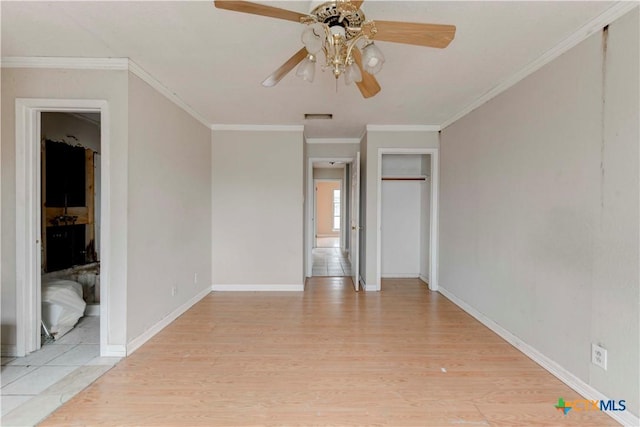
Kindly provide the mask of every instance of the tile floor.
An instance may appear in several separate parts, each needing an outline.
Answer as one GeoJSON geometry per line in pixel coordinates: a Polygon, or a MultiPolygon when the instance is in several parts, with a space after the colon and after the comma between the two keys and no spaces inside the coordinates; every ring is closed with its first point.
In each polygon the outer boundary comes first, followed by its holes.
{"type": "Polygon", "coordinates": [[[32,426],[36,424],[115,365],[121,358],[99,357],[99,317],[88,316],[80,319],[76,327],[60,339],[25,357],[17,358],[2,358],[0,374],[1,390],[1,414],[0,425],[5,426],[32,426]]]}
{"type": "Polygon", "coordinates": [[[339,238],[318,238],[317,243],[318,247],[313,249],[312,256],[313,254],[312,277],[327,276],[351,276],[351,265],[346,255],[342,251],[339,246],[339,238]]]}
{"type": "Polygon", "coordinates": [[[339,237],[317,237],[316,240],[316,247],[321,248],[336,248],[340,247],[339,237]]]}

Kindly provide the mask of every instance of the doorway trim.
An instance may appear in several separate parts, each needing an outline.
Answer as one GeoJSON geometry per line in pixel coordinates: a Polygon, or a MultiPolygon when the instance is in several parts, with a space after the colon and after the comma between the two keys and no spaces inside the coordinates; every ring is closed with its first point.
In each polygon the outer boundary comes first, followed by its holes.
{"type": "Polygon", "coordinates": [[[336,162],[353,163],[356,159],[352,157],[309,157],[307,165],[307,185],[305,201],[306,201],[306,212],[305,216],[306,220],[305,233],[306,233],[305,256],[306,265],[305,272],[305,277],[312,277],[312,267],[313,263],[312,254],[315,227],[315,223],[313,219],[315,208],[315,202],[313,170],[313,164],[317,162],[328,162],[332,161],[336,162]]]}
{"type": "Polygon", "coordinates": [[[376,275],[375,282],[378,290],[381,290],[381,263],[382,259],[381,248],[381,223],[382,201],[382,158],[384,154],[415,154],[430,155],[431,171],[429,179],[431,183],[430,200],[430,216],[429,220],[430,224],[429,257],[429,281],[428,286],[431,291],[438,291],[438,214],[439,210],[438,205],[439,169],[439,148],[378,148],[377,177],[377,209],[376,228],[377,232],[376,251],[376,275]]]}
{"type": "Polygon", "coordinates": [[[16,174],[16,356],[23,356],[40,348],[41,296],[41,158],[41,112],[97,112],[101,114],[101,127],[100,131],[101,143],[101,227],[100,252],[101,256],[100,319],[100,355],[107,355],[109,318],[108,318],[110,250],[110,145],[110,118],[107,100],[75,99],[51,99],[17,98],[15,102],[16,174]]]}

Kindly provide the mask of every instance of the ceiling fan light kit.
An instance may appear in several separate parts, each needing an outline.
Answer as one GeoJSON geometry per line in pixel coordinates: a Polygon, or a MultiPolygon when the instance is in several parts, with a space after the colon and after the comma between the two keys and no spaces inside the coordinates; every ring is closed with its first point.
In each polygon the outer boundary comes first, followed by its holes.
{"type": "MultiPolygon", "coordinates": [[[[365,15],[360,9],[350,2],[345,0],[326,2],[316,7],[309,16],[301,18],[301,22],[308,26],[302,33],[301,39],[310,56],[316,56],[321,50],[325,58],[325,64],[321,69],[325,70],[330,69],[336,79],[345,74],[345,84],[362,81],[362,76],[353,58],[352,52],[359,42],[363,41],[362,48],[370,43],[370,37],[376,33],[375,24],[371,22],[365,21],[365,15]],[[362,30],[366,24],[367,31],[362,30]]],[[[382,62],[373,57],[381,53],[379,49],[370,52],[371,62],[380,63],[380,67],[370,67],[366,72],[380,71],[382,62]]]]}
{"type": "Polygon", "coordinates": [[[319,53],[323,53],[325,60],[322,70],[331,70],[336,80],[343,76],[346,84],[355,83],[365,98],[372,97],[380,91],[380,86],[373,75],[381,70],[386,60],[382,52],[372,41],[375,40],[439,48],[445,48],[454,39],[456,27],[451,25],[411,23],[388,21],[367,21],[360,7],[364,0],[334,0],[323,3],[312,10],[310,14],[305,14],[247,1],[215,0],[214,4],[218,8],[299,22],[306,25],[301,35],[301,40],[304,47],[287,61],[264,81],[262,85],[270,87],[276,84],[297,65],[296,75],[306,81],[313,82],[315,75],[315,67],[319,53]]]}

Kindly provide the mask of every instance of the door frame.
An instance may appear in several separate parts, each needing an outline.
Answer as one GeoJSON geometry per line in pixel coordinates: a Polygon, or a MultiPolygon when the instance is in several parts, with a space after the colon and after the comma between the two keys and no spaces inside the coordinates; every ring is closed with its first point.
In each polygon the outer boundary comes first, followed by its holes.
{"type": "Polygon", "coordinates": [[[376,228],[377,232],[376,251],[376,273],[375,282],[378,290],[381,290],[381,263],[382,259],[381,248],[381,228],[382,194],[382,157],[386,154],[417,154],[430,155],[431,171],[429,179],[431,184],[430,199],[430,212],[429,271],[429,281],[428,286],[431,291],[438,291],[438,197],[439,175],[439,149],[435,148],[378,148],[377,175],[377,209],[376,228]]]}
{"type": "Polygon", "coordinates": [[[110,245],[110,168],[110,118],[107,100],[81,99],[55,99],[17,98],[15,102],[16,198],[16,356],[23,356],[40,348],[41,294],[41,112],[96,112],[101,114],[100,136],[101,140],[101,218],[100,259],[101,268],[100,307],[100,355],[107,355],[109,316],[108,304],[109,300],[110,245]]]}
{"type": "Polygon", "coordinates": [[[306,233],[305,256],[306,265],[305,272],[305,277],[312,277],[312,269],[313,261],[312,254],[315,229],[314,212],[315,214],[315,197],[313,171],[313,164],[319,162],[333,162],[353,163],[356,159],[352,157],[309,157],[307,164],[307,187],[305,200],[307,201],[306,206],[306,212],[305,217],[306,221],[305,232],[306,233]]]}

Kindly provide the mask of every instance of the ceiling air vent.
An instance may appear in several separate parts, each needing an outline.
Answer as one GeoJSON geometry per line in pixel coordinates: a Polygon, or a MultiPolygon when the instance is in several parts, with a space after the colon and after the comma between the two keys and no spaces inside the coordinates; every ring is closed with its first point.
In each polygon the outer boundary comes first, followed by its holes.
{"type": "Polygon", "coordinates": [[[324,114],[304,114],[305,120],[331,120],[333,116],[332,114],[326,113],[324,114]]]}

